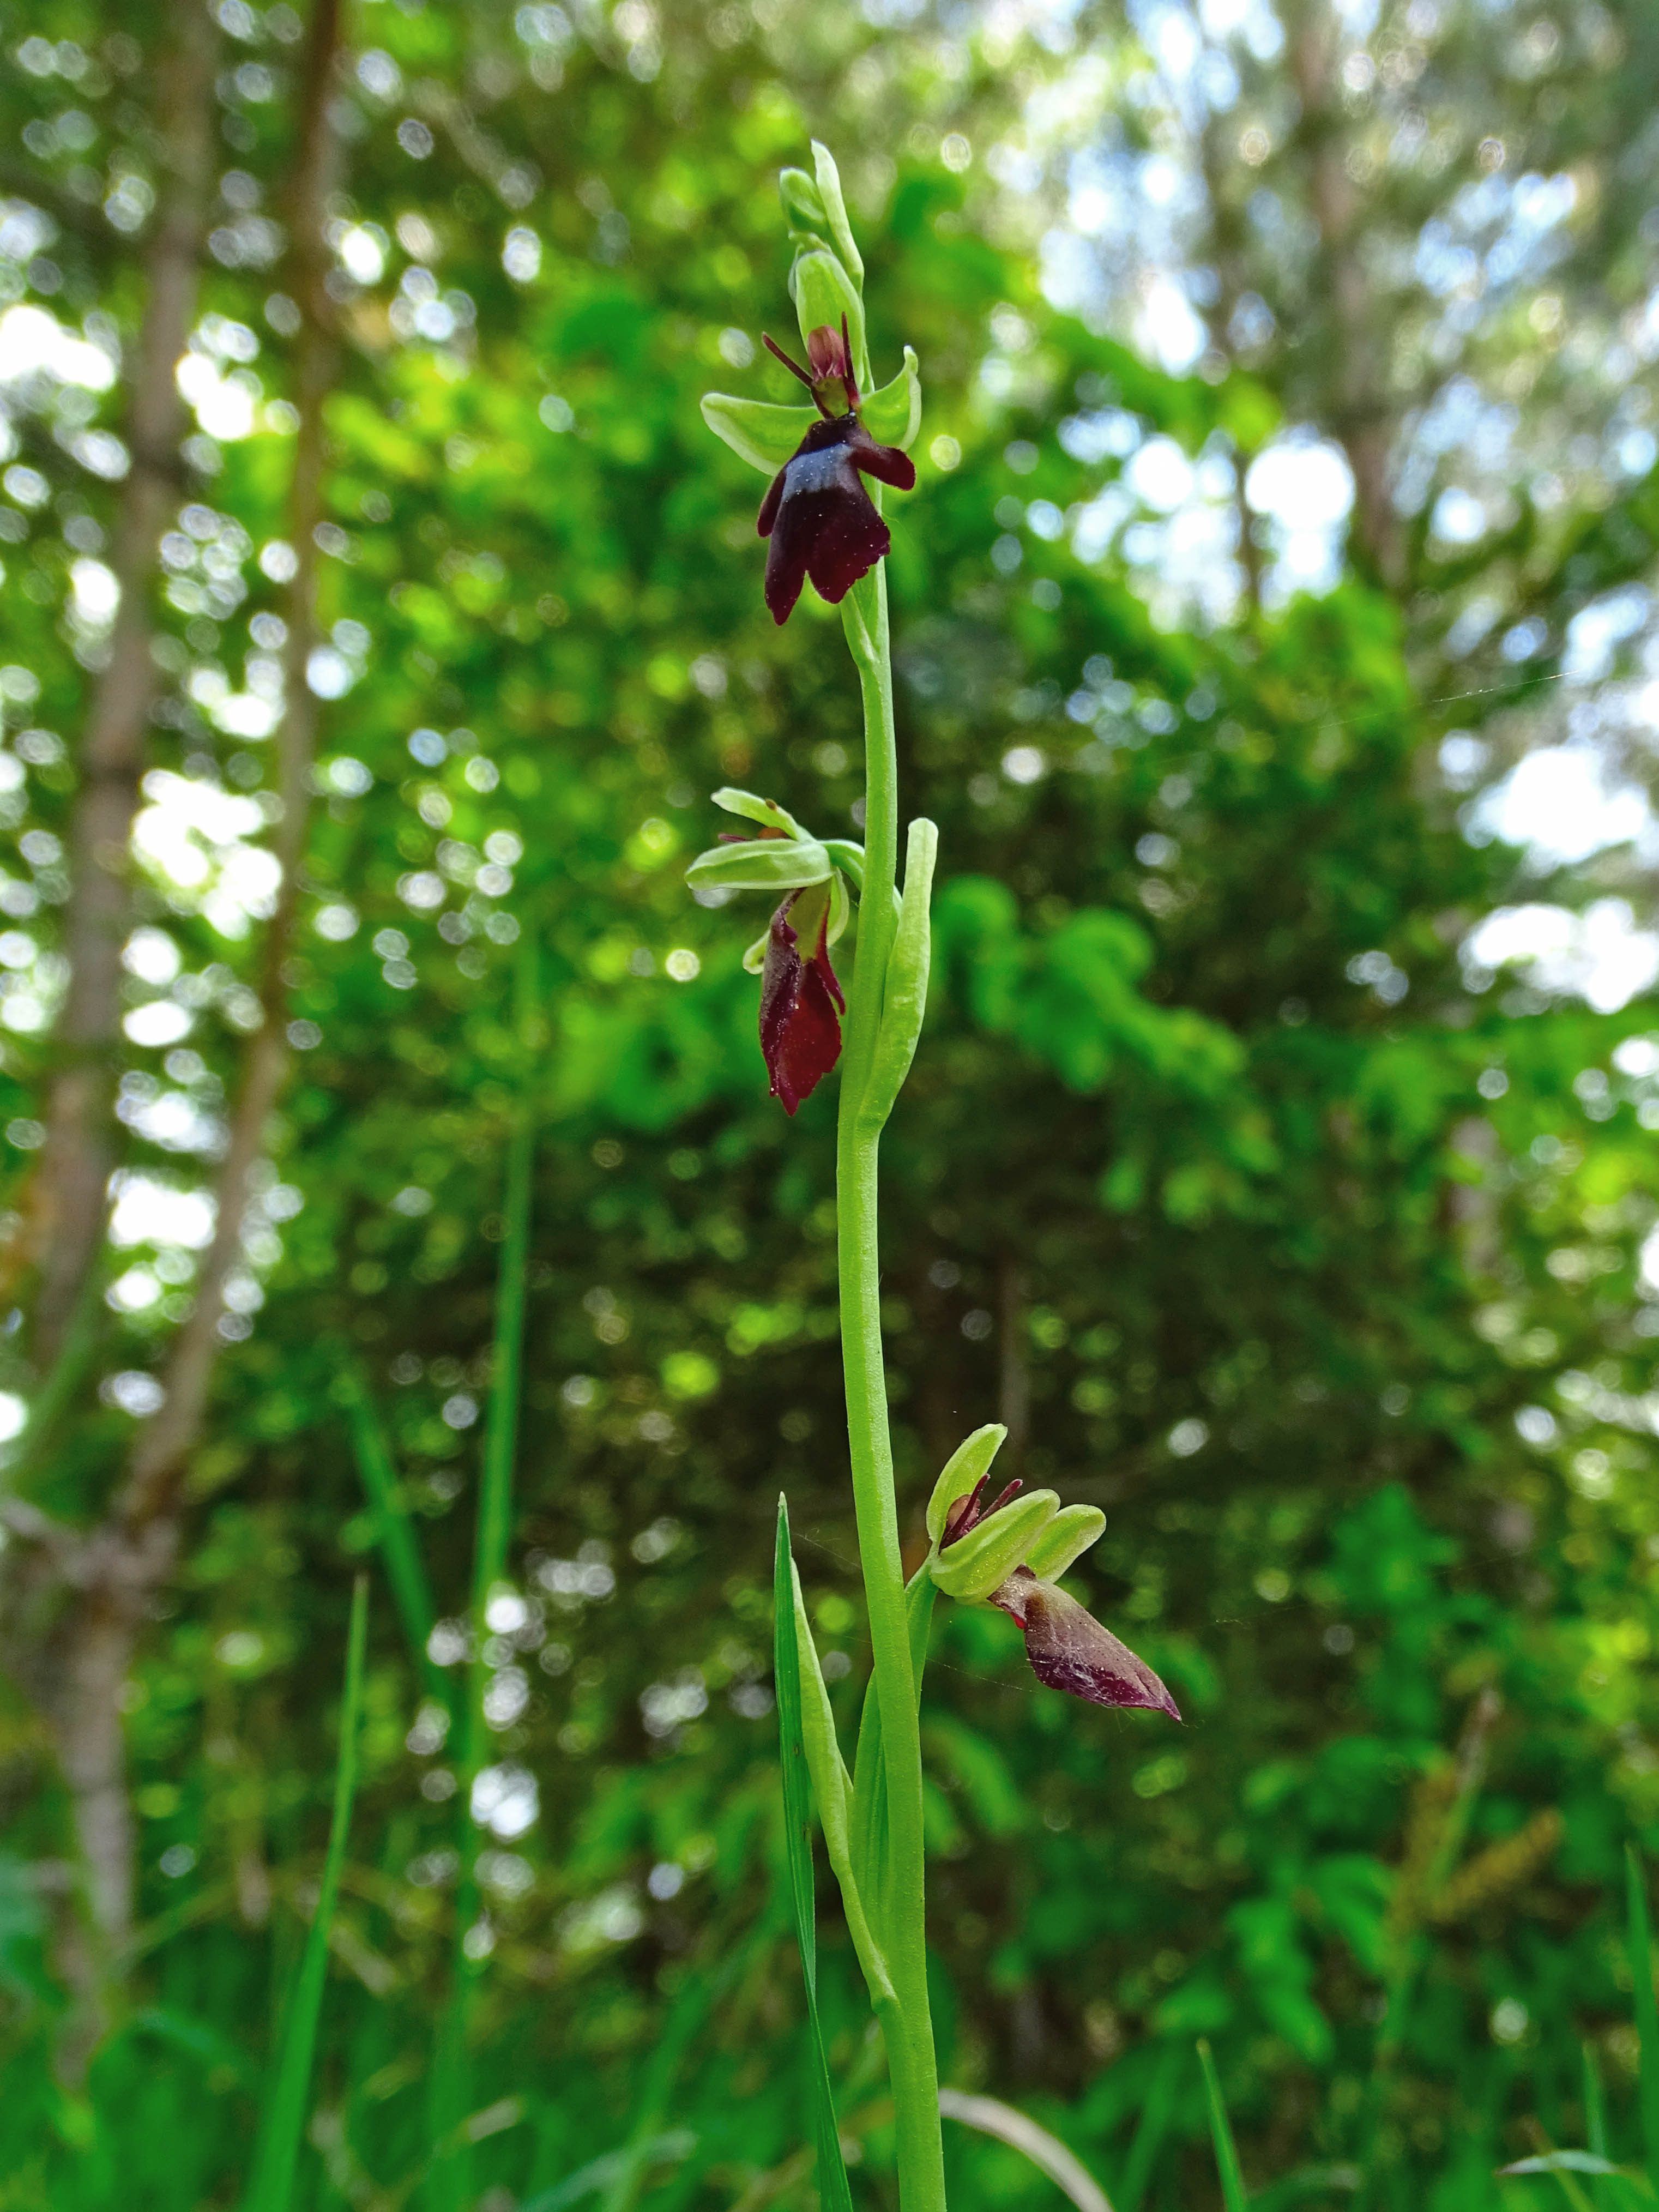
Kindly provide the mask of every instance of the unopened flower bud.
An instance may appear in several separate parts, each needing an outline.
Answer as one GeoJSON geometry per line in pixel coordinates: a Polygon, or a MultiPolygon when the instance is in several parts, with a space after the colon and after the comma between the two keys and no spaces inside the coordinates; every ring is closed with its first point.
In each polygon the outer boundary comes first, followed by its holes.
{"type": "Polygon", "coordinates": [[[821,234],[830,229],[830,219],[816,179],[799,168],[787,167],[780,172],[778,181],[780,198],[786,216],[793,229],[821,234]]]}

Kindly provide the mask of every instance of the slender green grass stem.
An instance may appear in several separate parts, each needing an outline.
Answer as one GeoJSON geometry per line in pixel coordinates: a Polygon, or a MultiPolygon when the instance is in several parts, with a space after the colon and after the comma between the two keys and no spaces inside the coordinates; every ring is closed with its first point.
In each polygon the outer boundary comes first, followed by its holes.
{"type": "Polygon", "coordinates": [[[368,1577],[359,1574],[355,1585],[348,1639],[348,1654],[331,1830],[317,1904],[285,2014],[256,2150],[252,2174],[245,2201],[246,2212],[288,2212],[293,2200],[297,2166],[307,2111],[313,2065],[326,1977],[329,1942],[345,1857],[356,1786],[367,1631],[368,1577]]]}
{"type": "Polygon", "coordinates": [[[884,1934],[896,2000],[882,2014],[894,2097],[902,2212],[944,2212],[945,2187],[936,2068],[926,1972],[925,1881],[920,1732],[898,1532],[880,1322],[878,1211],[878,1127],[870,1127],[861,1113],[875,1054],[887,962],[893,938],[898,831],[896,764],[884,574],[879,567],[848,595],[843,619],[862,688],[866,747],[865,868],[856,957],[847,1009],[837,1135],[837,1227],[842,1338],[857,1531],[871,1630],[874,1676],[882,1714],[891,1868],[890,1904],[884,1934]]]}
{"type": "Polygon", "coordinates": [[[473,1956],[467,1948],[481,1902],[473,1854],[477,1840],[471,1809],[472,1786],[484,1762],[489,1744],[483,1702],[490,1672],[483,1656],[490,1591],[505,1575],[511,1535],[513,1479],[521,1389],[536,1129],[538,966],[535,933],[526,931],[516,975],[519,1023],[526,1055],[522,1091],[507,1156],[501,1251],[495,1303],[491,1381],[475,1536],[472,1620],[474,1648],[457,1735],[457,1840],[460,1865],[455,1895],[455,1942],[449,1995],[438,2030],[430,2087],[433,2154],[425,2195],[429,2212],[458,2212],[471,2201],[471,2154],[462,2130],[470,2101],[469,2031],[473,1990],[483,1968],[483,1955],[473,1956]]]}

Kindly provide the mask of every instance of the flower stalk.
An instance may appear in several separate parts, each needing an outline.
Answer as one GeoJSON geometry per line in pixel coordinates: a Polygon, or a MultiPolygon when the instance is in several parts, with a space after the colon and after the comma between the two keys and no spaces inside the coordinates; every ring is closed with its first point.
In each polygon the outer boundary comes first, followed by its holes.
{"type": "MultiPolygon", "coordinates": [[[[767,347],[811,395],[810,408],[709,394],[702,412],[716,435],[771,479],[757,521],[769,545],[763,592],[775,621],[787,623],[806,582],[839,609],[860,690],[866,746],[862,845],[815,835],[772,798],[722,788],[714,803],[751,825],[699,856],[687,873],[696,891],[760,890],[782,899],[743,964],[761,977],[759,1036],[774,1093],[791,1115],[837,1066],[836,1207],[840,1321],[854,1504],[873,1661],[853,1775],[848,1776],[787,1545],[787,1515],[780,1501],[777,1661],[787,1807],[799,1792],[795,1761],[804,1757],[826,1847],[889,2060],[902,2212],[945,2212],[939,2093],[927,1987],[920,1689],[935,1595],[996,1606],[1018,1623],[1039,1680],[1092,1703],[1178,1712],[1158,1676],[1089,1614],[1056,1579],[1100,1534],[1104,1516],[1014,1483],[984,1503],[1001,1428],[976,1431],[946,1464],[928,1509],[929,1557],[907,1587],[901,1557],[880,1316],[879,1140],[913,1061],[926,1012],[936,829],[921,818],[908,824],[902,896],[898,878],[900,815],[884,557],[892,541],[880,507],[884,485],[908,491],[916,477],[905,452],[921,427],[921,389],[913,351],[890,384],[872,390],[860,260],[831,157],[815,144],[816,175],[786,170],[780,186],[797,248],[791,283],[809,366],[803,368],[769,337],[767,347]],[[854,968],[844,994],[830,957],[858,901],[854,968]]],[[[813,2114],[824,2207],[848,2201],[821,2040],[813,2114]]],[[[810,1865],[791,1829],[792,1874],[815,2039],[810,1865]]]]}

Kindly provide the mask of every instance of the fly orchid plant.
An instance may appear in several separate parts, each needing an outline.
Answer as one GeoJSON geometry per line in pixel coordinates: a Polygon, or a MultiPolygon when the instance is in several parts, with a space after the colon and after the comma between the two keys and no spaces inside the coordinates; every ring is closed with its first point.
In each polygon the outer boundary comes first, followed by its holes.
{"type": "MultiPolygon", "coordinates": [[[[917,356],[907,346],[899,374],[878,388],[870,374],[860,258],[832,156],[814,142],[815,174],[786,168],[779,182],[795,255],[789,281],[808,365],[764,342],[810,393],[810,406],[709,394],[702,404],[709,428],[770,479],[757,525],[769,545],[763,592],[775,622],[787,621],[805,581],[838,606],[862,694],[866,735],[865,843],[813,835],[774,799],[726,787],[714,803],[751,825],[699,856],[687,873],[692,888],[765,890],[780,902],[743,963],[760,976],[759,1037],[773,1091],[790,1115],[839,1061],[836,1165],[839,1293],[852,1481],[873,1661],[852,1773],[846,1768],[780,1509],[777,1652],[787,1814],[801,1796],[790,1752],[804,1759],[830,1865],[889,2057],[902,2212],[942,2212],[945,2204],[937,2073],[926,1973],[924,1856],[919,1699],[934,1596],[999,1607],[1018,1622],[1039,1681],[1097,1705],[1179,1712],[1159,1678],[1060,1586],[1059,1579],[1104,1528],[1099,1510],[1012,1482],[988,1504],[992,1464],[1006,1431],[994,1424],[969,1435],[941,1472],[927,1510],[928,1555],[907,1584],[902,1565],[879,1316],[878,1158],[880,1135],[913,1060],[925,1012],[930,951],[929,900],[938,832],[925,818],[908,824],[902,892],[896,888],[899,818],[881,488],[911,489],[921,408],[917,356]],[[856,914],[856,958],[844,994],[830,955],[856,914]]],[[[792,1867],[812,2033],[821,2201],[849,2203],[815,2007],[809,1855],[791,1834],[792,1867]]]]}

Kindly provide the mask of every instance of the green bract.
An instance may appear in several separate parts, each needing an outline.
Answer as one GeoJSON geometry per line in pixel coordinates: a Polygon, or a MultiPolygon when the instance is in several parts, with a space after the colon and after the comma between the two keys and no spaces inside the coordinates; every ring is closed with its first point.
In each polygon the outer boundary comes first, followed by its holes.
{"type": "Polygon", "coordinates": [[[1106,1524],[1106,1516],[1097,1508],[1080,1504],[1063,1507],[1034,1538],[1022,1563],[1042,1581],[1055,1581],[1082,1553],[1098,1540],[1106,1524]]]}
{"type": "Polygon", "coordinates": [[[990,1468],[1008,1432],[1005,1425],[990,1423],[976,1430],[953,1453],[938,1479],[927,1510],[926,1523],[929,1538],[938,1546],[951,1506],[973,1492],[990,1468]]]}
{"type": "Polygon", "coordinates": [[[1056,1492],[1044,1490],[1024,1494],[989,1516],[944,1551],[934,1553],[928,1564],[933,1580],[950,1596],[969,1602],[987,1599],[1023,1564],[1036,1534],[1055,1516],[1060,1504],[1056,1492]]]}
{"type": "Polygon", "coordinates": [[[749,889],[781,891],[823,882],[832,874],[830,859],[823,846],[813,839],[768,838],[714,848],[697,856],[686,871],[686,882],[694,890],[705,888],[749,889]]]}

